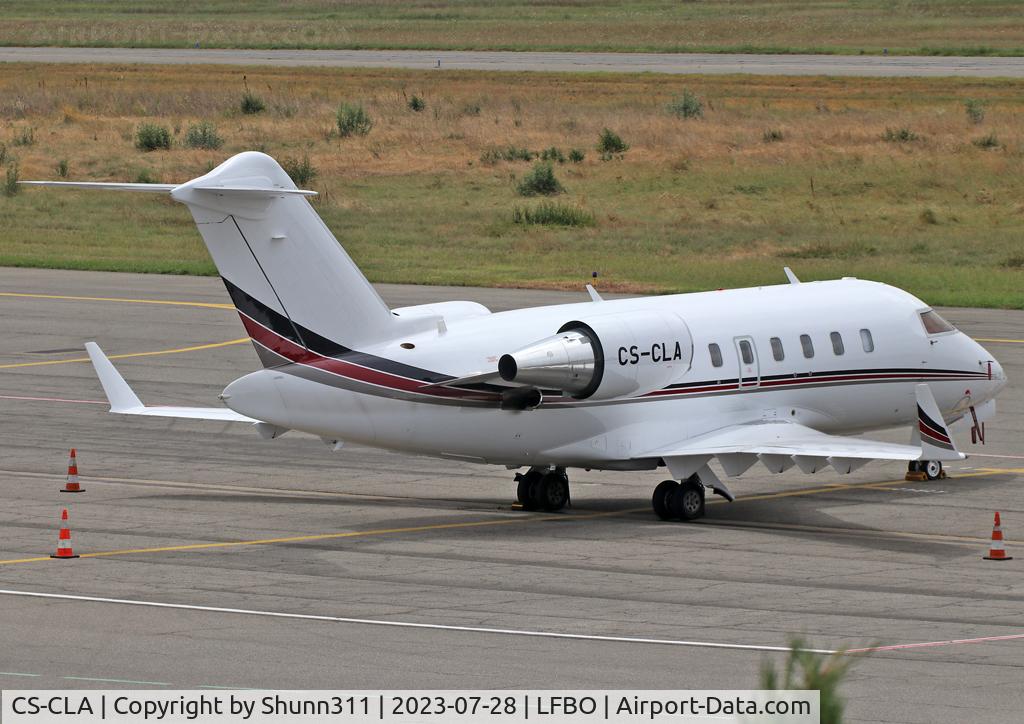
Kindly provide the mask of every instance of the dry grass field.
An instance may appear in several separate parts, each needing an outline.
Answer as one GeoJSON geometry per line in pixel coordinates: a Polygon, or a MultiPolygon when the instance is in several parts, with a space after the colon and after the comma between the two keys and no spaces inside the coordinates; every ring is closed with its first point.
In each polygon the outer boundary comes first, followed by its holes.
{"type": "MultiPolygon", "coordinates": [[[[316,209],[374,281],[491,285],[579,287],[597,270],[601,289],[679,291],[780,282],[786,264],[806,280],[851,275],[900,284],[934,304],[1024,307],[1024,84],[1012,81],[507,74],[178,67],[46,66],[15,65],[0,74],[0,134],[7,171],[17,167],[21,179],[56,178],[66,169],[67,179],[170,182],[191,179],[239,150],[259,149],[281,159],[308,160],[318,174],[307,184],[319,192],[316,209]],[[535,162],[493,160],[495,148],[583,150],[583,162],[554,162],[554,174],[567,190],[554,200],[593,215],[590,227],[514,224],[514,208],[534,209],[540,200],[518,195],[516,187],[535,162]],[[361,104],[374,122],[367,136],[339,137],[335,116],[341,102],[361,104]],[[142,123],[157,123],[169,129],[171,150],[143,151],[135,148],[135,134],[142,123]],[[190,149],[185,142],[190,124],[212,122],[225,143],[217,150],[190,149]],[[703,103],[703,117],[683,119],[666,109],[686,88],[703,103]],[[604,161],[594,146],[605,127],[615,130],[631,148],[604,161]],[[239,108],[245,85],[265,102],[265,111],[247,116],[239,108]],[[979,112],[973,121],[965,110],[968,98],[979,112]],[[409,108],[413,95],[423,100],[423,110],[409,108]]],[[[14,196],[0,196],[0,264],[191,273],[214,273],[186,209],[157,196],[21,188],[14,196]]]]}
{"type": "Polygon", "coordinates": [[[959,54],[1024,54],[1024,16],[1015,0],[941,0],[915,1],[869,0],[637,0],[616,3],[605,0],[457,0],[440,4],[433,0],[310,0],[229,2],[225,0],[181,0],[175,3],[140,3],[136,0],[5,0],[0,25],[0,45],[176,47],[321,48],[400,48],[542,50],[815,52],[840,53],[959,54]]]}

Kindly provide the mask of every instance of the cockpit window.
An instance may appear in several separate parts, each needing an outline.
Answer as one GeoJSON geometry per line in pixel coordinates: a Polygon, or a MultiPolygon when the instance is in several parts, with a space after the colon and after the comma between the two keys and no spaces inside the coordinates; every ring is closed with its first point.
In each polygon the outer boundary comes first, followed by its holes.
{"type": "Polygon", "coordinates": [[[921,319],[926,331],[930,335],[935,335],[955,331],[954,327],[937,313],[933,310],[928,310],[920,313],[921,319]]]}

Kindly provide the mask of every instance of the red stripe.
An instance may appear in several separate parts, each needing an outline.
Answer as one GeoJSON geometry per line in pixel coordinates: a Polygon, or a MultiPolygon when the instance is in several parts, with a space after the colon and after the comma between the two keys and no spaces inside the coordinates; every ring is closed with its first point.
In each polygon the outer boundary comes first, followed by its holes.
{"type": "Polygon", "coordinates": [[[922,433],[926,433],[931,437],[951,444],[951,441],[944,431],[935,429],[935,428],[927,424],[923,419],[919,419],[919,428],[922,433]]]}

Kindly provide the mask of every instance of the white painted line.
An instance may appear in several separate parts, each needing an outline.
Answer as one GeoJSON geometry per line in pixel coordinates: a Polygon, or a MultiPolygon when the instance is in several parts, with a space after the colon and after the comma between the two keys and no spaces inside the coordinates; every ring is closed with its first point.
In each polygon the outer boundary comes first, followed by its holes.
{"type": "MultiPolygon", "coordinates": [[[[449,625],[291,613],[145,601],[0,589],[0,595],[8,595],[49,599],[81,601],[194,611],[256,616],[285,619],[445,631],[482,633],[500,635],[618,643],[647,644],[686,647],[775,652],[790,652],[790,647],[746,644],[694,641],[633,637],[563,633],[559,632],[449,625]]],[[[837,653],[833,650],[817,649],[805,649],[809,652],[827,654],[837,653]]]]}
{"type": "Polygon", "coordinates": [[[865,653],[891,651],[965,644],[1017,640],[1024,639],[1024,634],[1015,634],[1010,635],[983,637],[968,639],[960,639],[914,643],[885,646],[871,647],[859,649],[850,649],[847,653],[865,653]]]}
{"type": "Polygon", "coordinates": [[[162,686],[172,686],[172,684],[165,682],[142,681],[136,680],[129,680],[113,678],[81,677],[77,676],[62,676],[61,678],[68,680],[83,681],[90,681],[99,682],[132,684],[162,686]]]}
{"type": "Polygon", "coordinates": [[[30,677],[40,677],[41,674],[30,673],[14,672],[0,672],[0,676],[30,677]]]}

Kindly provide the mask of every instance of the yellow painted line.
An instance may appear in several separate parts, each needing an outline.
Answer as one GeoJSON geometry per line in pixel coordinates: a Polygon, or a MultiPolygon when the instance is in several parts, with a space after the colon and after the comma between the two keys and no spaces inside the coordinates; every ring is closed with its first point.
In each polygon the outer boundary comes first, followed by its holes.
{"type": "Polygon", "coordinates": [[[992,338],[977,338],[974,340],[980,342],[997,343],[1020,344],[1024,344],[1024,339],[1014,339],[992,338]]]}
{"type": "MultiPolygon", "coordinates": [[[[435,524],[397,528],[387,528],[336,533],[318,534],[253,540],[220,542],[119,550],[80,554],[80,558],[91,558],[150,553],[171,552],[277,544],[307,542],[431,531],[485,527],[539,522],[585,520],[623,515],[648,510],[644,508],[620,510],[569,517],[562,515],[555,515],[505,518],[496,520],[475,521],[435,524]]],[[[47,556],[0,561],[0,565],[45,561],[54,560],[47,556]]]]}
{"type": "MultiPolygon", "coordinates": [[[[504,518],[496,520],[472,521],[457,523],[446,523],[396,528],[390,528],[238,541],[231,541],[117,550],[80,554],[80,558],[96,558],[138,554],[234,548],[262,545],[308,542],[445,530],[450,530],[555,521],[568,522],[613,517],[649,511],[649,506],[575,516],[555,515],[504,518]]],[[[876,483],[854,484],[832,484],[828,486],[737,498],[736,502],[773,499],[858,489],[883,489],[887,486],[903,484],[903,480],[876,483]]],[[[28,558],[7,560],[0,560],[0,565],[53,561],[48,555],[28,558]]],[[[927,536],[931,539],[945,538],[951,541],[966,542],[974,539],[934,534],[906,534],[910,536],[927,536]]],[[[955,479],[988,475],[994,472],[1007,472],[1002,469],[993,469],[989,472],[976,472],[957,475],[955,479]]],[[[727,502],[723,499],[713,499],[708,504],[723,504],[727,502]]],[[[896,535],[885,531],[878,531],[881,536],[896,535]]],[[[836,533],[843,533],[843,529],[837,529],[836,533]]]]}
{"type": "MultiPolygon", "coordinates": [[[[239,344],[251,341],[248,337],[221,342],[166,350],[108,355],[109,359],[120,359],[138,357],[155,356],[190,352],[216,348],[239,344]]],[[[6,369],[74,363],[89,362],[87,357],[69,359],[40,361],[0,365],[0,369],[6,369]]]]}
{"type": "Polygon", "coordinates": [[[147,304],[196,307],[222,309],[234,309],[233,305],[220,303],[207,303],[186,301],[143,299],[94,297],[84,296],[50,295],[45,294],[0,292],[0,296],[11,297],[49,299],[83,301],[147,304]]]}

